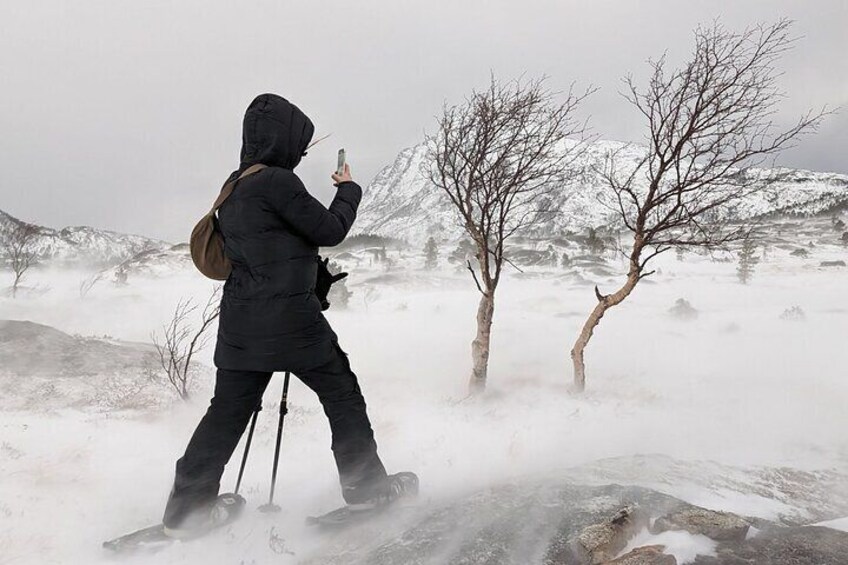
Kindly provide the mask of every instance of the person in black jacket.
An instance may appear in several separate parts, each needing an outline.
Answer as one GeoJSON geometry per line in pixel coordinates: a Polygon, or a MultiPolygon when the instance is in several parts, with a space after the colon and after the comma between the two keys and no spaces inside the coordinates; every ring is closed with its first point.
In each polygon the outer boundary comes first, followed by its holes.
{"type": "MultiPolygon", "coordinates": [[[[297,106],[274,94],[263,94],[254,99],[245,112],[240,166],[227,180],[232,180],[253,164],[260,163],[268,167],[240,180],[231,195],[218,210],[217,222],[225,242],[225,253],[232,263],[232,273],[224,284],[214,361],[217,368],[215,391],[208,410],[195,431],[182,458],[177,461],[175,479],[163,519],[167,531],[177,535],[193,527],[191,516],[203,515],[217,498],[223,471],[275,371],[291,371],[317,394],[331,425],[332,449],[340,477],[343,497],[349,505],[368,505],[385,496],[391,482],[381,461],[358,382],[332,328],[321,312],[326,296],[316,296],[316,278],[319,272],[318,246],[333,246],[342,242],[353,224],[363,192],[352,179],[347,165],[343,174],[331,175],[338,191],[328,209],[311,196],[294,172],[313,136],[313,123],[297,106]]],[[[324,294],[329,286],[324,279],[318,285],[324,294]]]]}

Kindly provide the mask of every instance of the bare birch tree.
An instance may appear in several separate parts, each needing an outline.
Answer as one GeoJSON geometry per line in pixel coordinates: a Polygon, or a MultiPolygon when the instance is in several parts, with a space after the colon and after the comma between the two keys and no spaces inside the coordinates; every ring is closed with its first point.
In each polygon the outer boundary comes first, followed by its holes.
{"type": "Polygon", "coordinates": [[[26,272],[37,261],[37,254],[33,246],[34,240],[38,233],[38,226],[24,222],[17,222],[11,229],[4,240],[3,246],[14,275],[14,280],[11,289],[12,298],[16,296],[19,286],[26,272]]]}
{"type": "Polygon", "coordinates": [[[575,390],[582,391],[585,386],[584,350],[606,311],[625,300],[640,281],[653,273],[647,264],[658,255],[675,248],[715,248],[747,237],[749,227],[730,221],[732,208],[750,194],[767,189],[778,178],[762,170],[750,171],[816,128],[827,111],[808,112],[791,125],[780,129],[773,119],[783,93],[777,86],[777,61],[795,43],[789,32],[791,21],[783,20],[771,25],[760,24],[738,33],[729,31],[718,23],[695,30],[695,47],[690,59],[679,68],[667,71],[665,57],[650,62],[652,72],[646,88],[641,91],[628,76],[624,96],[648,122],[647,150],[642,160],[628,170],[617,165],[615,153],[609,156],[601,173],[606,188],[605,200],[634,239],[628,254],[628,270],[624,284],[608,295],[595,288],[597,301],[571,350],[575,390]]]}
{"type": "Polygon", "coordinates": [[[207,333],[209,327],[219,314],[221,285],[217,285],[211,294],[200,314],[200,325],[195,328],[190,319],[198,306],[191,300],[180,300],[169,323],[163,327],[162,343],[154,331],[151,336],[159,358],[160,364],[169,383],[183,400],[188,400],[191,394],[193,373],[191,363],[192,357],[206,346],[211,335],[207,333]]]}
{"type": "Polygon", "coordinates": [[[488,88],[482,91],[473,91],[463,104],[444,107],[436,134],[428,137],[429,176],[432,183],[442,189],[458,213],[462,225],[474,243],[479,276],[469,260],[466,264],[481,295],[477,313],[477,332],[472,344],[472,370],[469,387],[472,394],[484,391],[486,383],[496,289],[500,281],[504,262],[508,262],[506,244],[512,235],[545,217],[547,197],[551,191],[561,188],[569,173],[571,164],[582,150],[582,144],[566,142],[568,137],[582,137],[586,127],[575,119],[575,109],[591,90],[579,94],[570,89],[559,102],[557,94],[544,87],[544,78],[527,81],[518,80],[502,83],[492,76],[488,88]]]}

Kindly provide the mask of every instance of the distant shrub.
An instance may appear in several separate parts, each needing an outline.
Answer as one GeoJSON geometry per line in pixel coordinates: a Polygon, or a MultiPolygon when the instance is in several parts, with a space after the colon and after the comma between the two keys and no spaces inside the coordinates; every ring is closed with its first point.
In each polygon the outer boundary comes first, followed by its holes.
{"type": "Polygon", "coordinates": [[[455,265],[460,269],[464,270],[468,261],[475,259],[476,248],[474,243],[469,238],[463,238],[458,241],[457,246],[448,256],[448,262],[455,265]]]}
{"type": "Polygon", "coordinates": [[[802,321],[806,319],[806,315],[802,308],[796,305],[790,308],[785,309],[781,315],[780,314],[780,319],[786,321],[802,321]]]}
{"type": "Polygon", "coordinates": [[[794,250],[789,254],[792,256],[800,257],[805,258],[809,256],[809,252],[807,249],[803,248],[799,248],[794,250]]]}
{"type": "Polygon", "coordinates": [[[737,272],[737,279],[743,284],[748,284],[753,276],[756,265],[759,263],[760,259],[756,257],[755,252],[756,248],[756,244],[753,239],[747,238],[743,242],[741,248],[737,254],[738,259],[737,272]]]}
{"type": "Polygon", "coordinates": [[[668,311],[671,316],[682,321],[690,321],[696,319],[698,316],[698,312],[685,298],[679,298],[672,307],[668,311]]]}
{"type": "Polygon", "coordinates": [[[102,411],[139,410],[146,410],[165,407],[170,403],[171,398],[167,391],[168,385],[164,383],[163,379],[158,378],[155,371],[152,367],[148,367],[131,377],[122,374],[118,374],[109,376],[101,382],[90,401],[102,411]]]}
{"type": "Polygon", "coordinates": [[[739,324],[735,322],[731,322],[723,327],[721,331],[723,332],[721,333],[737,333],[741,328],[739,324]]]}
{"type": "Polygon", "coordinates": [[[438,265],[438,245],[434,237],[430,236],[426,242],[424,248],[425,261],[424,268],[430,270],[435,269],[438,265]]]}

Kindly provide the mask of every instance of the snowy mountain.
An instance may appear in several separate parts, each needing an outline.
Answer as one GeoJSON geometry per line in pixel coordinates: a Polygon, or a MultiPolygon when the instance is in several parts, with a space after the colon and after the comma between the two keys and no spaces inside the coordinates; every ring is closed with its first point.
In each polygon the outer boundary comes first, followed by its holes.
{"type": "MultiPolygon", "coordinates": [[[[370,234],[401,239],[419,245],[431,235],[443,240],[457,240],[463,231],[456,214],[444,195],[427,180],[426,170],[428,166],[424,143],[402,150],[393,163],[381,170],[365,190],[359,216],[353,230],[355,234],[370,234]]],[[[615,220],[609,209],[600,202],[598,196],[604,193],[605,185],[597,172],[614,155],[615,170],[622,174],[631,171],[642,157],[644,150],[641,146],[613,141],[598,141],[587,144],[576,166],[581,172],[575,179],[552,193],[550,206],[559,213],[521,234],[528,237],[548,239],[599,227],[614,226],[615,220]]],[[[739,220],[776,215],[805,216],[817,215],[848,206],[848,175],[785,169],[760,169],[747,172],[752,176],[780,173],[782,178],[769,191],[742,202],[733,212],[739,220]]]]}
{"type": "MultiPolygon", "coordinates": [[[[84,226],[75,226],[56,229],[37,225],[37,232],[33,244],[35,252],[40,260],[64,264],[88,263],[101,264],[114,264],[125,260],[143,251],[152,250],[162,251],[171,247],[170,243],[142,236],[127,234],[84,226]]],[[[0,209],[0,242],[2,242],[15,227],[23,222],[0,209]]]]}
{"type": "Polygon", "coordinates": [[[181,243],[165,248],[153,248],[142,251],[113,266],[103,270],[101,274],[105,280],[109,280],[121,284],[138,276],[151,277],[166,277],[180,271],[195,269],[191,259],[189,244],[181,243]]]}

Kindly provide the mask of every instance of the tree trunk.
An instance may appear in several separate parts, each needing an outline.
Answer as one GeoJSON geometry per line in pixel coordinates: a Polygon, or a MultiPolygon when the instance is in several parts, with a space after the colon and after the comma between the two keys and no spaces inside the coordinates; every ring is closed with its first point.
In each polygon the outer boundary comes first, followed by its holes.
{"type": "Polygon", "coordinates": [[[573,387],[575,392],[583,392],[585,388],[585,372],[584,351],[590,340],[596,327],[608,309],[622,302],[632,291],[639,279],[639,272],[631,269],[626,282],[621,288],[611,295],[601,296],[596,286],[595,291],[598,298],[598,302],[586,321],[571,351],[571,356],[573,364],[573,387]]]}
{"type": "Polygon", "coordinates": [[[490,346],[490,341],[494,307],[494,290],[489,290],[481,296],[477,314],[477,334],[472,343],[472,353],[473,367],[469,385],[469,391],[472,395],[481,393],[485,390],[490,346]]]}
{"type": "Polygon", "coordinates": [[[15,298],[17,293],[20,281],[22,277],[22,274],[17,272],[17,269],[15,272],[15,276],[14,281],[12,287],[12,297],[15,298]]]}

